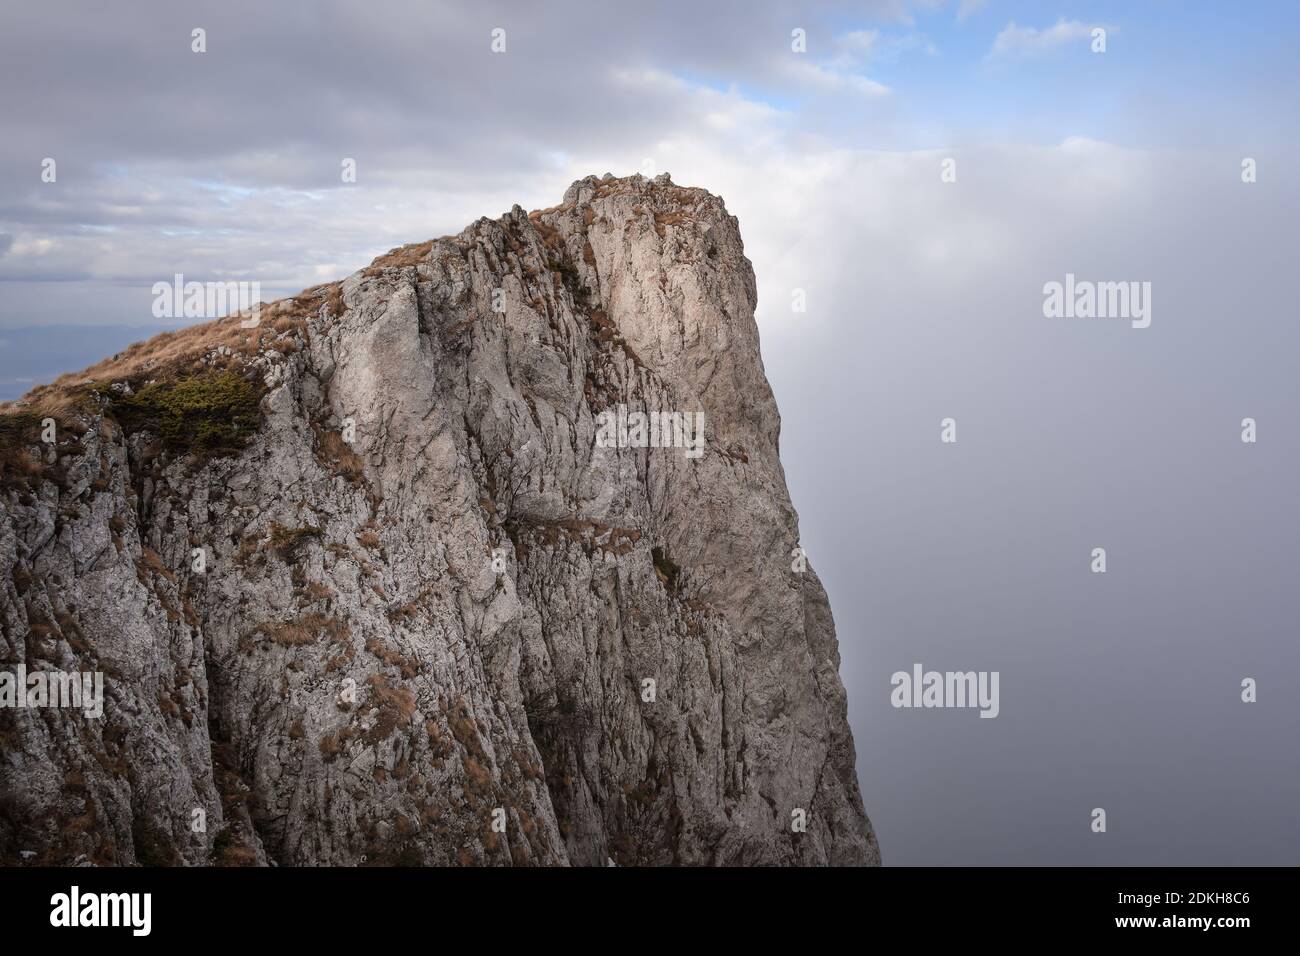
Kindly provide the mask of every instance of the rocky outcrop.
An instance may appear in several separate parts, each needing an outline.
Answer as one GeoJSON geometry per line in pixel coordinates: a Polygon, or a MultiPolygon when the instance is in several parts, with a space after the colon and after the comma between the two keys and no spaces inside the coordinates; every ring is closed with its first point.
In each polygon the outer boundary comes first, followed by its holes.
{"type": "Polygon", "coordinates": [[[258,328],[242,330],[240,316],[149,342],[8,409],[0,493],[0,668],[104,674],[104,716],[58,707],[0,708],[0,857],[6,862],[128,864],[875,864],[879,853],[859,795],[831,612],[817,576],[797,558],[798,526],[778,456],[779,416],[759,358],[753,276],[734,217],[708,192],[639,177],[579,180],[556,208],[479,220],[457,236],[395,250],[348,279],[263,309],[258,328]],[[636,413],[681,413],[641,444],[636,413]],[[58,423],[53,443],[38,435],[46,417],[58,423]]]}

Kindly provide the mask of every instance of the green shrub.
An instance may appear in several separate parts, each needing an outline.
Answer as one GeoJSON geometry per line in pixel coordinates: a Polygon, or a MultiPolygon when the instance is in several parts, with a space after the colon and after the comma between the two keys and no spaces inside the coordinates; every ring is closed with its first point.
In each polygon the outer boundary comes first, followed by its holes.
{"type": "Polygon", "coordinates": [[[157,434],[168,450],[182,454],[225,455],[238,452],[260,425],[259,403],[264,389],[233,372],[225,371],[150,383],[129,396],[118,395],[106,389],[100,391],[109,399],[113,414],[127,432],[148,430],[157,434]]]}
{"type": "Polygon", "coordinates": [[[18,411],[0,414],[0,441],[8,444],[39,440],[40,417],[30,412],[18,411]]]}
{"type": "Polygon", "coordinates": [[[39,483],[39,478],[44,470],[39,450],[41,418],[30,412],[20,411],[0,414],[0,487],[13,486],[23,488],[31,487],[39,483]]]}

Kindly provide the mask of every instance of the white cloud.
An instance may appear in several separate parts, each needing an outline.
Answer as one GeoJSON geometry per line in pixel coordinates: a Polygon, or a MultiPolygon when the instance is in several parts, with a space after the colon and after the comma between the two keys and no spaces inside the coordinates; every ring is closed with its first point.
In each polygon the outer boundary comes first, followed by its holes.
{"type": "Polygon", "coordinates": [[[933,44],[924,34],[913,31],[897,34],[884,34],[875,29],[853,31],[835,36],[833,43],[835,55],[821,63],[827,68],[837,72],[860,72],[869,63],[892,63],[898,61],[904,54],[919,50],[931,55],[937,52],[933,44]]]}
{"type": "Polygon", "coordinates": [[[961,0],[956,15],[957,22],[961,22],[978,12],[986,6],[988,0],[961,0]]]}
{"type": "Polygon", "coordinates": [[[1074,41],[1088,39],[1092,27],[1079,21],[1061,19],[1055,25],[1040,30],[1032,27],[1019,27],[1012,21],[998,33],[989,54],[989,58],[1017,56],[1030,56],[1043,54],[1074,41]]]}
{"type": "Polygon", "coordinates": [[[888,86],[863,74],[868,62],[896,60],[903,51],[924,47],[934,52],[923,38],[913,34],[897,37],[885,36],[877,29],[863,29],[838,34],[833,41],[833,56],[812,62],[805,55],[781,56],[777,69],[795,84],[826,93],[843,92],[855,93],[870,98],[885,96],[891,92],[888,86]]]}
{"type": "Polygon", "coordinates": [[[889,87],[877,81],[845,69],[811,63],[801,58],[782,59],[782,70],[795,84],[823,92],[838,92],[845,91],[854,92],[869,97],[878,97],[887,95],[890,91],[889,87]]]}
{"type": "Polygon", "coordinates": [[[882,36],[877,29],[852,31],[841,35],[836,38],[836,42],[845,54],[856,57],[860,62],[870,58],[878,48],[882,36]]]}
{"type": "Polygon", "coordinates": [[[55,249],[56,245],[54,239],[27,236],[19,238],[11,244],[11,252],[15,257],[34,256],[45,256],[55,249]]]}

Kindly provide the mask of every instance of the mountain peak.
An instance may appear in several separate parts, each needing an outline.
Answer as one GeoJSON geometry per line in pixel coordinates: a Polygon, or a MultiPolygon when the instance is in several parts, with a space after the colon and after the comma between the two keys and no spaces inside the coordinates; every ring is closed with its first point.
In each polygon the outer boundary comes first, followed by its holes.
{"type": "Polygon", "coordinates": [[[735,220],[708,191],[677,186],[665,175],[578,179],[556,207],[477,220],[457,235],[399,247],[345,279],[263,307],[253,328],[239,315],[158,337],[30,394],[0,418],[0,596],[5,667],[103,676],[103,712],[1,708],[0,858],[56,863],[506,864],[876,863],[879,854],[859,795],[829,603],[813,570],[798,558],[799,532],[776,449],[780,422],[759,354],[754,277],[735,220]],[[43,413],[56,417],[54,441],[42,441],[43,413]],[[202,836],[189,828],[196,809],[209,821],[202,836]]]}

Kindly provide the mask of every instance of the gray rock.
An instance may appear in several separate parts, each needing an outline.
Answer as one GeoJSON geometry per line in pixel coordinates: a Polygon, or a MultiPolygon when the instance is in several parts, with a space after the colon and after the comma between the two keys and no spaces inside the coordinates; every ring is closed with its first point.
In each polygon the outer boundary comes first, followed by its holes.
{"type": "Polygon", "coordinates": [[[233,864],[877,864],[880,855],[859,794],[830,606],[814,571],[791,569],[799,532],[778,456],[779,416],[759,358],[754,277],[734,218],[706,191],[677,187],[666,176],[581,179],[554,209],[479,220],[457,236],[394,252],[341,283],[334,307],[320,305],[245,371],[266,386],[257,435],[238,455],[200,461],[160,453],[147,432],[126,437],[110,413],[93,413],[36,480],[0,486],[0,610],[4,665],[104,672],[107,698],[102,719],[55,708],[0,710],[0,860],[47,862],[233,864]],[[630,411],[704,413],[704,448],[694,459],[681,447],[600,447],[600,414],[630,411]],[[193,549],[204,549],[206,571],[193,569],[193,549]]]}

